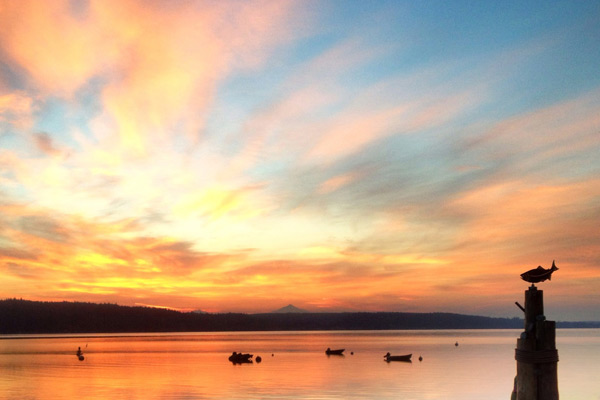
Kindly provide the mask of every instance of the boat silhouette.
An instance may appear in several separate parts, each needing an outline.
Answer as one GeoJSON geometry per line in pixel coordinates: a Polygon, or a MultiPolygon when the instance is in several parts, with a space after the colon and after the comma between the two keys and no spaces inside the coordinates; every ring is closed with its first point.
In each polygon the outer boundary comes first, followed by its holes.
{"type": "Polygon", "coordinates": [[[241,353],[233,352],[231,356],[227,359],[230,361],[235,364],[250,363],[254,362],[251,358],[254,356],[253,355],[248,353],[241,353]]]}
{"type": "Polygon", "coordinates": [[[393,356],[388,352],[384,357],[384,361],[389,362],[393,361],[412,362],[411,360],[412,354],[400,355],[393,356]]]}
{"type": "Polygon", "coordinates": [[[345,349],[335,349],[333,350],[329,348],[326,348],[328,349],[324,352],[328,355],[343,355],[343,353],[345,349]]]}

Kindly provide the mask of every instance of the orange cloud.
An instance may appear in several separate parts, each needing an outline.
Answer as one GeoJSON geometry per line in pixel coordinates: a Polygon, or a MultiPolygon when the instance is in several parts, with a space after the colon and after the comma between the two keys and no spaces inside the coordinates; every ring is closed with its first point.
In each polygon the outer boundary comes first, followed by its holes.
{"type": "Polygon", "coordinates": [[[556,158],[579,157],[588,150],[600,144],[598,129],[600,125],[600,91],[595,90],[577,98],[565,101],[506,119],[495,124],[488,130],[464,142],[464,149],[468,151],[481,152],[484,159],[490,161],[511,157],[517,166],[537,165],[546,162],[549,169],[557,162],[556,158]]]}
{"type": "MultiPolygon", "coordinates": [[[[7,278],[2,291],[8,296],[30,296],[32,285],[44,285],[34,292],[46,299],[103,299],[122,303],[163,304],[168,307],[253,312],[270,310],[284,299],[299,306],[340,310],[466,311],[507,315],[497,306],[500,299],[511,305],[521,286],[516,273],[528,267],[527,257],[520,256],[519,261],[472,256],[478,253],[471,248],[463,255],[464,247],[445,253],[442,259],[421,254],[361,252],[355,249],[311,248],[294,258],[259,261],[253,251],[233,253],[209,253],[196,250],[192,243],[163,237],[134,237],[139,228],[132,220],[103,223],[64,215],[52,217],[30,207],[13,205],[0,208],[0,216],[6,223],[0,231],[0,269],[7,278]],[[440,296],[446,300],[440,307],[440,296]]],[[[532,204],[540,204],[549,197],[560,197],[563,202],[540,209],[539,215],[569,207],[568,194],[582,189],[574,187],[540,189],[530,204],[527,199],[534,191],[515,194],[500,191],[478,196],[507,218],[506,210],[521,210],[512,216],[518,221],[522,212],[531,213],[532,204]],[[504,207],[497,206],[504,202],[511,204],[504,207]]],[[[475,194],[452,205],[455,210],[465,207],[472,211],[475,219],[463,241],[474,243],[486,251],[491,243],[502,239],[497,232],[485,232],[498,221],[486,213],[479,215],[486,207],[469,204],[479,195],[475,194]]],[[[587,289],[589,279],[598,275],[594,269],[573,269],[573,263],[563,262],[559,267],[572,282],[579,281],[587,289]]],[[[488,252],[491,256],[507,255],[495,242],[496,251],[488,252]]],[[[568,258],[566,253],[556,254],[559,260],[568,258]]],[[[540,260],[537,254],[530,262],[540,260]]]]}
{"type": "Polygon", "coordinates": [[[327,193],[332,192],[340,188],[349,184],[353,181],[358,178],[356,174],[348,173],[347,174],[339,175],[329,179],[322,183],[317,190],[318,193],[323,194],[327,193]]]}
{"type": "Polygon", "coordinates": [[[470,216],[469,229],[471,240],[492,241],[516,240],[517,237],[526,238],[543,237],[548,235],[548,231],[566,228],[559,228],[567,218],[583,221],[591,216],[587,214],[593,211],[592,205],[596,196],[600,195],[600,181],[596,180],[582,181],[584,182],[552,186],[546,185],[535,185],[528,182],[520,181],[509,182],[482,187],[465,194],[460,198],[448,205],[449,209],[461,214],[470,216]]]}
{"type": "Polygon", "coordinates": [[[103,42],[94,30],[89,28],[95,24],[89,17],[78,18],[72,14],[69,1],[61,0],[50,2],[24,1],[15,2],[4,2],[1,10],[3,23],[0,27],[0,37],[9,55],[24,68],[39,87],[51,92],[70,95],[98,71],[101,65],[97,61],[99,55],[105,55],[103,42]]]}
{"type": "Polygon", "coordinates": [[[58,220],[25,207],[12,207],[12,212],[21,211],[9,217],[3,213],[4,219],[9,221],[9,225],[0,234],[5,238],[10,237],[11,241],[0,253],[0,264],[14,272],[16,262],[32,274],[52,270],[56,275],[48,281],[49,290],[55,285],[70,283],[74,288],[83,287],[101,289],[129,288],[134,287],[153,288],[159,291],[165,287],[178,287],[178,277],[190,275],[217,264],[227,256],[205,254],[192,249],[191,244],[163,238],[146,238],[128,239],[127,235],[132,231],[133,225],[126,221],[114,223],[104,223],[92,222],[64,215],[62,219],[58,220]]]}
{"type": "Polygon", "coordinates": [[[133,0],[120,2],[92,1],[80,7],[73,7],[71,1],[60,1],[41,4],[35,1],[7,2],[2,9],[4,23],[0,27],[0,37],[12,59],[25,69],[37,87],[48,93],[69,97],[93,79],[100,79],[104,112],[104,127],[117,129],[122,147],[136,155],[145,155],[150,145],[162,145],[169,136],[177,134],[195,143],[203,126],[206,110],[213,100],[216,85],[234,68],[254,67],[263,62],[264,55],[276,44],[289,37],[286,21],[291,17],[293,2],[253,2],[241,6],[224,3],[205,4],[179,3],[166,7],[158,3],[150,4],[133,0]]]}
{"type": "Polygon", "coordinates": [[[440,86],[434,95],[415,92],[417,89],[400,80],[399,82],[393,81],[376,84],[357,95],[355,100],[342,111],[323,123],[319,124],[317,130],[319,134],[312,148],[308,150],[306,157],[310,162],[335,160],[355,153],[378,140],[395,135],[408,134],[415,134],[425,130],[434,128],[450,122],[470,109],[482,99],[483,87],[454,88],[449,85],[440,86]],[[398,97],[393,97],[396,92],[398,97]]]}
{"type": "Polygon", "coordinates": [[[273,31],[284,32],[283,23],[289,16],[290,3],[264,4],[249,4],[242,7],[234,7],[230,4],[205,4],[201,7],[190,4],[167,8],[163,7],[153,8],[144,3],[132,2],[123,8],[113,7],[105,2],[97,2],[95,7],[103,22],[103,28],[116,37],[119,59],[115,65],[116,73],[111,73],[113,80],[104,88],[102,97],[108,117],[112,118],[120,134],[122,146],[136,154],[146,154],[149,147],[161,147],[176,135],[195,145],[201,134],[207,109],[212,104],[217,85],[234,68],[244,68],[246,62],[255,65],[263,57],[272,44],[280,40],[282,36],[273,35],[273,31]],[[222,21],[228,21],[227,29],[221,26],[222,21]],[[231,25],[231,19],[239,22],[231,25]]]}
{"type": "Polygon", "coordinates": [[[62,154],[62,152],[54,143],[52,139],[48,134],[43,132],[40,132],[33,135],[33,139],[36,146],[39,150],[48,155],[54,156],[62,154]]]}
{"type": "Polygon", "coordinates": [[[7,123],[12,125],[20,130],[25,130],[30,128],[33,122],[32,114],[35,109],[34,100],[26,94],[21,92],[5,93],[0,93],[0,124],[7,123]]]}
{"type": "MultiPolygon", "coordinates": [[[[519,273],[543,263],[546,269],[555,258],[561,269],[556,281],[570,280],[574,284],[573,274],[579,275],[586,290],[592,290],[594,283],[600,276],[600,271],[585,266],[594,264],[599,247],[597,243],[589,238],[597,236],[595,200],[600,193],[600,181],[594,179],[585,181],[555,185],[539,185],[523,180],[488,185],[466,193],[449,204],[445,210],[450,215],[460,215],[463,221],[457,233],[455,248],[448,251],[445,256],[452,263],[451,286],[461,291],[475,293],[480,298],[488,297],[491,292],[506,296],[520,290],[522,283],[518,278],[519,273]]],[[[552,289],[561,284],[553,282],[552,289]]]]}
{"type": "Polygon", "coordinates": [[[356,152],[366,145],[380,138],[393,134],[395,125],[398,121],[407,111],[406,106],[401,105],[388,109],[358,113],[351,112],[339,116],[329,123],[324,129],[318,142],[308,154],[309,159],[322,161],[348,155],[356,152]]]}

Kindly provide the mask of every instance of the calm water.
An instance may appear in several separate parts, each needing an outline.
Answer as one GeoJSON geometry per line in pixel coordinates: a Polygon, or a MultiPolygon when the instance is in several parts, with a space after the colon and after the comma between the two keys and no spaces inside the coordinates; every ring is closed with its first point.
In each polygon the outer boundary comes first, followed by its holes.
{"type": "MultiPolygon", "coordinates": [[[[147,335],[26,337],[11,340],[9,336],[0,336],[0,399],[11,399],[293,399],[509,399],[516,370],[514,350],[519,330],[458,331],[382,331],[231,333],[198,333],[147,335]],[[249,352],[262,357],[262,364],[233,365],[226,360],[232,351],[249,352]],[[385,363],[382,356],[388,351],[394,354],[413,353],[413,363],[385,363]],[[328,356],[323,352],[328,347],[346,349],[346,356],[328,356]],[[85,360],[80,362],[75,355],[78,345],[84,350],[85,360]],[[424,361],[417,361],[420,354],[424,361]]],[[[600,400],[600,330],[558,330],[557,338],[560,360],[558,367],[560,398],[566,400],[600,400]]]]}

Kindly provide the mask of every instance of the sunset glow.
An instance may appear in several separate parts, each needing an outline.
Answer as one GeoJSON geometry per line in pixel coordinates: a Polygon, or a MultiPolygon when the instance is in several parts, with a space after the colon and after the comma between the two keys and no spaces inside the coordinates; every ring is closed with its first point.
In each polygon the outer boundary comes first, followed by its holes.
{"type": "Polygon", "coordinates": [[[528,285],[519,279],[520,272],[556,261],[559,271],[543,285],[549,314],[556,320],[600,320],[600,24],[600,7],[597,2],[477,2],[149,1],[0,1],[0,298],[105,302],[213,312],[267,312],[289,304],[313,311],[438,311],[509,317],[522,315],[514,305],[528,285]]]}

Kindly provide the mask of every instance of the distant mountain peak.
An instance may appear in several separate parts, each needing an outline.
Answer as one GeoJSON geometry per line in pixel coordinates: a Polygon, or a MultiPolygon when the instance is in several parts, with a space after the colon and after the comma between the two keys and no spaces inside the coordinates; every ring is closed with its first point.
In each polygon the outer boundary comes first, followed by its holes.
{"type": "Polygon", "coordinates": [[[302,309],[298,308],[291,304],[281,308],[274,311],[271,312],[273,313],[306,313],[309,311],[302,309]]]}

